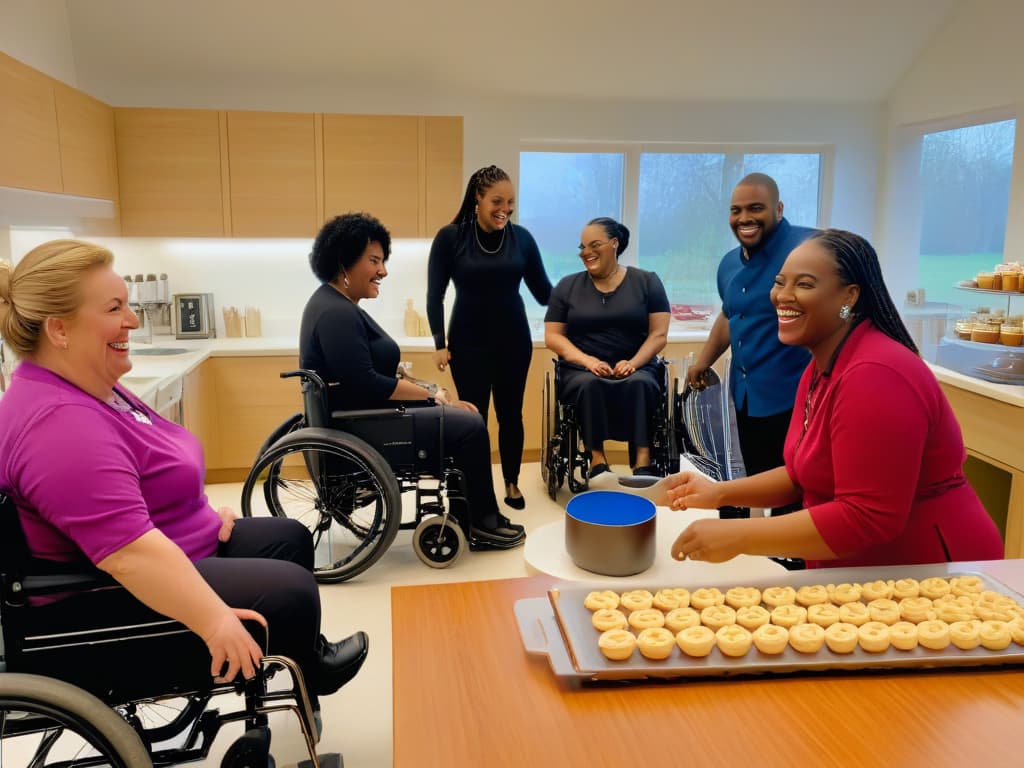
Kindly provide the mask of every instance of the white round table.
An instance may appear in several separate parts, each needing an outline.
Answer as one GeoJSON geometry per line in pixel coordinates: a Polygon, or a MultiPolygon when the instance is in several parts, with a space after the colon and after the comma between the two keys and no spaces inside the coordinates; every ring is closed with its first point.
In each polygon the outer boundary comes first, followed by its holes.
{"type": "Polygon", "coordinates": [[[718,564],[693,561],[677,561],[671,557],[671,546],[676,538],[691,521],[704,518],[718,518],[717,510],[697,510],[675,511],[665,507],[657,507],[657,549],[654,563],[647,571],[627,577],[615,577],[598,574],[577,567],[565,550],[565,527],[564,518],[531,531],[526,541],[524,555],[528,569],[535,574],[545,574],[561,580],[571,581],[660,586],[708,586],[723,585],[735,586],[759,579],[768,579],[787,572],[784,567],[766,557],[741,555],[727,562],[718,564]]]}

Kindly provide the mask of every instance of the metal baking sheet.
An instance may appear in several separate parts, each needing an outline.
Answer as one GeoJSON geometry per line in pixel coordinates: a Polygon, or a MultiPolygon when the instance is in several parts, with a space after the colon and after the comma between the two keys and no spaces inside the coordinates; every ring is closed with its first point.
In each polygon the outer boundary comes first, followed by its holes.
{"type": "Polygon", "coordinates": [[[705,658],[690,658],[678,649],[665,661],[651,661],[636,652],[627,661],[611,661],[604,657],[596,642],[601,633],[591,625],[591,612],[583,604],[587,594],[595,590],[609,589],[616,592],[644,588],[654,593],[663,588],[684,587],[692,591],[701,588],[716,587],[723,592],[733,587],[745,587],[802,586],[818,584],[863,583],[881,579],[977,576],[984,582],[985,588],[1009,596],[1024,606],[1024,597],[990,575],[964,570],[947,569],[943,564],[928,566],[899,566],[871,568],[819,569],[786,573],[772,579],[740,584],[724,581],[720,583],[640,585],[563,583],[553,586],[547,596],[516,601],[515,612],[525,649],[529,652],[547,655],[554,671],[558,676],[595,680],[620,680],[654,678],[679,678],[773,673],[782,674],[813,670],[841,670],[879,668],[924,668],[1024,664],[1024,647],[1013,643],[1001,652],[980,647],[963,651],[952,644],[940,652],[920,647],[907,651],[892,648],[882,653],[870,653],[858,647],[850,654],[834,654],[825,646],[815,654],[803,654],[789,647],[779,655],[764,655],[753,647],[744,657],[728,658],[716,648],[705,658]]]}

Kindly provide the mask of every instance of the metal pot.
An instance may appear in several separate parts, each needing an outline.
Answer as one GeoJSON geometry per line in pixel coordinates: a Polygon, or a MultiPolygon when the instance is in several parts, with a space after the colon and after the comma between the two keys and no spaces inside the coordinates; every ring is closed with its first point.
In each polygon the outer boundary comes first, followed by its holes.
{"type": "Polygon", "coordinates": [[[647,570],[654,562],[656,551],[656,506],[644,497],[617,491],[596,490],[580,494],[571,499],[566,507],[565,536],[566,551],[578,567],[598,574],[617,577],[633,575],[647,570]]]}

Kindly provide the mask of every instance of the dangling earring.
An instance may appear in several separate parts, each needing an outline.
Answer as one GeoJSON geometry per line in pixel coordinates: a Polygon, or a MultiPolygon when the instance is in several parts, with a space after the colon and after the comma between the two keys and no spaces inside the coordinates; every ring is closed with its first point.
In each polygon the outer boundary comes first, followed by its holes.
{"type": "Polygon", "coordinates": [[[343,284],[345,287],[349,287],[349,282],[346,274],[343,271],[343,284]]]}
{"type": "Polygon", "coordinates": [[[841,306],[839,313],[839,318],[844,321],[849,321],[851,314],[851,307],[846,304],[841,306]]]}
{"type": "Polygon", "coordinates": [[[474,215],[478,215],[479,211],[479,206],[477,203],[474,208],[474,215]]]}
{"type": "Polygon", "coordinates": [[[69,345],[67,341],[65,340],[62,344],[62,348],[63,350],[67,350],[69,347],[69,345]]]}

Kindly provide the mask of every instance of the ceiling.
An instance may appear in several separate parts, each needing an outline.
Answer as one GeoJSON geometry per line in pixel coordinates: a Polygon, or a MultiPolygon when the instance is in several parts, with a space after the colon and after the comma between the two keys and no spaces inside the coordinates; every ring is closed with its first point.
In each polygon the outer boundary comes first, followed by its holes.
{"type": "Polygon", "coordinates": [[[277,89],[357,80],[368,88],[411,88],[426,92],[499,97],[503,95],[612,101],[845,102],[882,102],[960,0],[531,0],[497,3],[462,0],[365,0],[361,3],[337,0],[65,0],[79,87],[103,97],[118,83],[134,91],[173,83],[178,88],[266,84],[277,89]]]}

